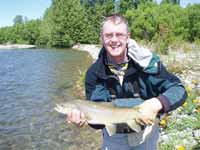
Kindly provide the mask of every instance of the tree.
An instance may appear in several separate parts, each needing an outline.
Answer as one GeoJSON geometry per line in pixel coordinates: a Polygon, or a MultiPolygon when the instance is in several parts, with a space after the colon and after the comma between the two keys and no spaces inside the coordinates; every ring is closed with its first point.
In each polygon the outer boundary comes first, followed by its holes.
{"type": "Polygon", "coordinates": [[[39,27],[39,36],[36,42],[38,46],[39,45],[42,45],[51,46],[51,41],[50,43],[51,35],[51,31],[54,29],[51,29],[53,23],[52,19],[51,19],[53,15],[53,10],[51,5],[48,9],[47,8],[43,17],[43,19],[39,27]]]}
{"type": "Polygon", "coordinates": [[[137,39],[143,40],[143,39],[147,41],[151,41],[154,35],[155,35],[156,29],[156,18],[157,14],[156,10],[157,4],[155,3],[149,2],[146,4],[144,3],[139,5],[138,9],[135,9],[127,10],[125,16],[128,19],[129,25],[131,32],[132,37],[136,38],[137,39]]]}
{"type": "Polygon", "coordinates": [[[23,32],[23,36],[22,36],[24,41],[27,41],[28,44],[36,44],[36,42],[39,37],[39,27],[41,23],[41,20],[37,19],[39,20],[32,20],[28,21],[25,25],[24,23],[24,28],[22,32],[23,32]]]}
{"type": "Polygon", "coordinates": [[[188,40],[192,42],[193,41],[199,39],[200,39],[200,4],[196,4],[189,6],[186,8],[188,16],[189,26],[189,35],[188,40]]]}
{"type": "Polygon", "coordinates": [[[54,46],[63,47],[70,46],[75,43],[90,43],[94,42],[93,37],[94,33],[92,29],[92,27],[86,16],[87,16],[84,9],[79,0],[54,0],[50,9],[49,17],[47,17],[48,21],[47,19],[46,26],[49,22],[50,35],[49,40],[49,45],[54,46]]]}
{"type": "Polygon", "coordinates": [[[180,5],[180,0],[162,0],[161,4],[167,3],[170,4],[175,4],[180,5]]]}
{"type": "Polygon", "coordinates": [[[200,41],[200,4],[188,5],[185,9],[179,6],[180,0],[163,0],[161,5],[159,5],[152,0],[52,0],[52,4],[46,11],[42,20],[29,20],[17,14],[13,21],[15,26],[0,28],[0,43],[15,43],[32,44],[45,45],[59,47],[63,47],[70,46],[75,43],[99,43],[100,41],[99,35],[101,27],[101,23],[104,17],[114,13],[116,2],[120,2],[119,8],[119,12],[127,18],[128,20],[132,38],[139,40],[144,40],[147,42],[152,42],[157,44],[157,50],[162,53],[167,53],[168,47],[177,42],[178,40],[183,41],[183,40],[192,42],[196,41],[200,41]]]}
{"type": "Polygon", "coordinates": [[[120,6],[119,5],[120,9],[120,13],[122,14],[126,14],[124,13],[128,10],[134,9],[137,9],[140,4],[144,4],[149,2],[153,2],[153,0],[119,0],[120,6]]]}
{"type": "Polygon", "coordinates": [[[100,0],[96,1],[93,5],[90,5],[90,3],[85,3],[84,6],[85,10],[87,15],[86,16],[92,27],[92,29],[94,32],[94,37],[95,43],[98,43],[100,38],[99,37],[101,30],[100,32],[101,27],[101,23],[104,17],[109,15],[113,13],[114,11],[114,0],[109,0],[101,1],[100,0]]]}
{"type": "Polygon", "coordinates": [[[22,24],[23,22],[23,17],[20,15],[16,15],[18,16],[15,16],[14,20],[13,18],[14,25],[18,24],[22,24]]]}

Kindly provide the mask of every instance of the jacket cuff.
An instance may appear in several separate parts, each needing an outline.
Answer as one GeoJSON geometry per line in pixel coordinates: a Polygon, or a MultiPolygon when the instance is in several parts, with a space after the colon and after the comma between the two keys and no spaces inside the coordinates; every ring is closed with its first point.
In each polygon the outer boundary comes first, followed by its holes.
{"type": "Polygon", "coordinates": [[[163,95],[160,95],[157,97],[161,103],[163,107],[163,110],[162,108],[161,113],[165,113],[170,111],[170,103],[167,97],[163,95]]]}
{"type": "Polygon", "coordinates": [[[100,124],[95,125],[93,124],[87,124],[94,129],[103,129],[105,126],[106,125],[100,124]]]}

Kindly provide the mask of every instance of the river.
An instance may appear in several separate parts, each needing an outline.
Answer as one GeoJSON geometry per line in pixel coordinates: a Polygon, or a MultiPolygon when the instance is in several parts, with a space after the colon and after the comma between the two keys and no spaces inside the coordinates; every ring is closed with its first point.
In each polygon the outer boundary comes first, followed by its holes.
{"type": "Polygon", "coordinates": [[[90,149],[96,148],[96,145],[90,142],[93,137],[90,137],[93,131],[84,128],[80,129],[73,125],[67,125],[65,122],[65,116],[60,115],[53,109],[56,103],[58,103],[74,99],[75,97],[71,94],[73,85],[77,78],[80,70],[82,71],[86,70],[92,61],[85,52],[75,51],[68,49],[64,50],[48,49],[29,49],[27,50],[0,50],[0,150],[67,150],[90,149]]]}

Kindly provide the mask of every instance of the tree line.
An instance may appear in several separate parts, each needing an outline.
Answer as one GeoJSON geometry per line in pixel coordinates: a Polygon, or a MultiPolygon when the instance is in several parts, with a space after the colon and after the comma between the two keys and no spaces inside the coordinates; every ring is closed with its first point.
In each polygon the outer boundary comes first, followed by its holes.
{"type": "Polygon", "coordinates": [[[76,43],[91,43],[96,44],[100,42],[99,36],[100,32],[101,22],[104,17],[115,12],[124,15],[128,20],[132,38],[149,42],[156,43],[158,50],[165,52],[170,44],[179,41],[193,42],[200,41],[200,4],[189,5],[185,8],[180,7],[180,0],[163,0],[159,5],[152,0],[119,0],[121,1],[112,0],[52,0],[52,4],[46,11],[42,19],[24,21],[20,16],[16,16],[14,20],[15,21],[13,26],[0,28],[0,44],[10,43],[29,44],[33,44],[41,46],[56,47],[69,47],[76,43]]]}

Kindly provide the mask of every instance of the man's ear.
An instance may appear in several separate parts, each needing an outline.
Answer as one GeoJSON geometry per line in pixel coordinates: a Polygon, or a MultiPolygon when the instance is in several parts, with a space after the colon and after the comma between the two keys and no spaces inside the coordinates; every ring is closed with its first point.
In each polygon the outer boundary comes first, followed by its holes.
{"type": "Polygon", "coordinates": [[[128,39],[128,41],[131,37],[131,33],[129,31],[127,35],[128,39]]]}
{"type": "Polygon", "coordinates": [[[129,40],[131,39],[130,35],[131,37],[131,33],[129,31],[127,34],[127,48],[128,46],[129,40]]]}

